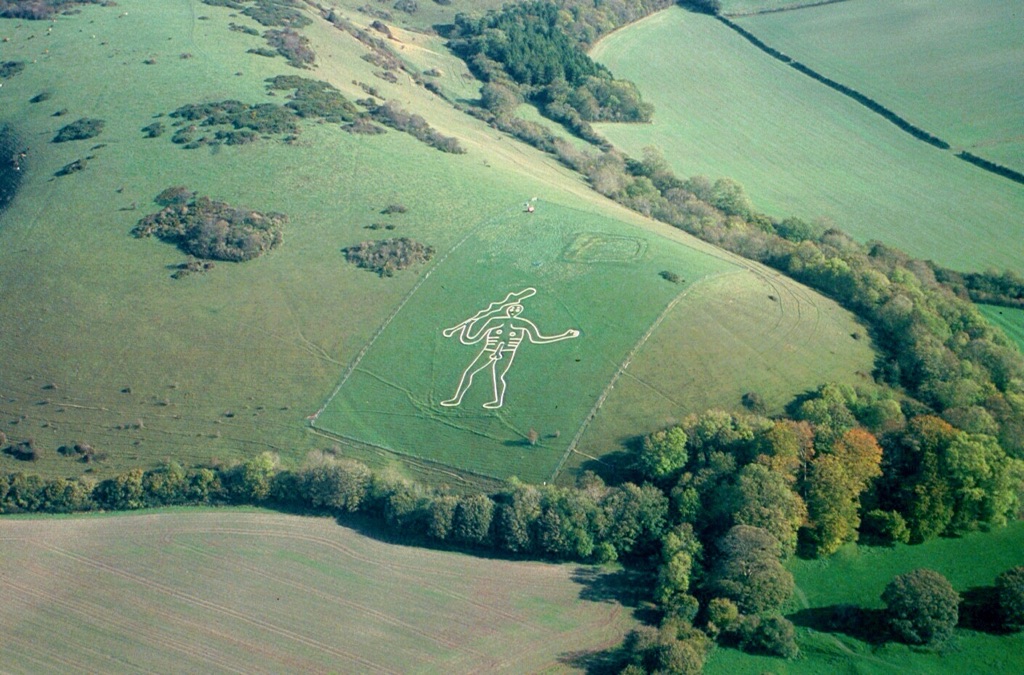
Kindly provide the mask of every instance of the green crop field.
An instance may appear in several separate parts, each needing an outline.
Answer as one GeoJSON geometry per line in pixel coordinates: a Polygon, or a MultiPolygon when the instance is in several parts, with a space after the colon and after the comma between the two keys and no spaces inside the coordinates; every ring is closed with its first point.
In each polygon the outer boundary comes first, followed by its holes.
{"type": "Polygon", "coordinates": [[[729,176],[743,184],[757,208],[778,217],[824,218],[861,240],[878,239],[923,258],[931,258],[952,268],[978,270],[990,267],[1024,270],[1024,244],[1018,230],[1024,207],[1024,193],[1017,184],[971,166],[951,153],[922,143],[864,107],[768,56],[714,18],[673,7],[612,34],[597,45],[592,54],[618,76],[634,80],[656,109],[653,125],[599,125],[599,130],[621,149],[637,157],[647,144],[659,147],[678,174],[685,175],[729,176]]]}
{"type": "Polygon", "coordinates": [[[470,672],[504,670],[512,672],[570,671],[576,653],[611,647],[636,623],[621,603],[604,601],[599,590],[606,573],[576,566],[490,560],[381,542],[327,520],[258,512],[197,510],[127,516],[0,521],[0,563],[6,571],[0,580],[4,600],[0,609],[4,671],[13,673],[180,672],[470,672]]]}
{"type": "Polygon", "coordinates": [[[740,24],[768,44],[837,81],[858,90],[953,146],[1020,171],[1024,170],[1024,90],[1021,86],[1021,36],[1024,32],[1024,17],[1016,0],[987,0],[983,9],[954,0],[937,0],[925,3],[908,0],[857,0],[791,12],[764,14],[738,19],[740,24]]]}
{"type": "MultiPolygon", "coordinates": [[[[731,366],[736,355],[700,348],[723,333],[756,338],[758,327],[741,314],[719,318],[716,331],[693,337],[691,371],[721,384],[709,392],[684,377],[649,378],[662,411],[631,433],[649,400],[634,395],[598,414],[601,426],[585,428],[591,411],[659,314],[682,292],[676,314],[705,276],[747,268],[740,260],[608,202],[549,157],[510,140],[405,79],[392,83],[377,78],[361,44],[323,21],[304,28],[321,60],[312,71],[297,71],[282,60],[245,53],[261,39],[227,27],[247,20],[224,8],[183,0],[154,5],[127,0],[116,8],[90,7],[52,23],[0,20],[5,59],[22,59],[28,65],[0,88],[0,121],[12,125],[28,152],[20,194],[0,217],[0,355],[0,425],[11,439],[35,438],[45,452],[32,469],[49,475],[76,475],[88,469],[101,476],[174,458],[186,464],[241,458],[270,449],[292,463],[331,440],[311,432],[307,418],[320,409],[349,369],[356,366],[316,426],[357,442],[347,452],[371,463],[416,456],[491,477],[549,478],[575,439],[588,455],[614,449],[618,439],[711,405],[738,408],[741,393],[755,387],[775,406],[827,379],[849,379],[871,367],[870,350],[835,350],[824,341],[805,347],[823,356],[809,369],[800,351],[745,360],[752,371],[794,368],[800,377],[753,378],[731,366]],[[372,137],[348,134],[334,125],[305,123],[292,144],[266,139],[247,145],[185,150],[172,142],[169,112],[189,103],[231,98],[250,103],[280,103],[264,87],[267,76],[298,73],[332,82],[352,100],[364,95],[360,81],[416,110],[443,133],[458,136],[467,154],[443,154],[398,131],[372,137]],[[288,214],[282,247],[248,263],[219,263],[207,273],[177,280],[169,277],[186,256],[172,245],[128,235],[140,216],[157,211],[154,195],[176,184],[239,206],[288,214]],[[438,333],[505,295],[529,287],[539,289],[525,312],[545,334],[580,329],[582,337],[549,345],[525,345],[509,375],[508,405],[498,412],[481,409],[486,371],[460,408],[440,408],[479,349],[438,333]],[[392,236],[410,237],[436,249],[432,262],[385,279],[345,262],[343,247],[392,236]],[[59,128],[80,116],[103,119],[107,126],[95,139],[50,143],[59,128]],[[89,467],[54,452],[73,442],[89,442],[108,458],[89,467]],[[158,120],[170,128],[162,137],[146,138],[140,129],[158,120]],[[85,170],[58,177],[53,174],[75,159],[87,159],[85,170]],[[658,275],[673,270],[687,281],[677,287],[658,275]],[[522,214],[524,201],[539,196],[536,214],[522,214]],[[410,398],[388,376],[407,377],[410,398]],[[524,445],[531,427],[541,435],[536,446],[524,445]],[[408,207],[406,213],[382,214],[395,202],[408,207]],[[664,410],[664,392],[681,404],[664,410]],[[359,400],[366,394],[374,398],[370,411],[359,400]]],[[[437,84],[456,98],[470,96],[465,73],[432,35],[396,30],[395,44],[417,69],[438,68],[437,84]]],[[[678,321],[673,314],[638,354],[638,365],[668,359],[678,321]]],[[[852,319],[815,295],[837,334],[850,334],[852,319]]],[[[745,271],[732,282],[760,294],[757,274],[745,271]]],[[[14,471],[25,466],[2,454],[0,469],[14,471]]]]}
{"type": "Polygon", "coordinates": [[[1006,335],[1015,341],[1022,351],[1024,348],[1024,309],[1019,309],[989,305],[978,305],[979,309],[988,321],[1002,329],[1006,335]]]}
{"type": "Polygon", "coordinates": [[[845,633],[830,631],[815,618],[816,614],[841,605],[850,605],[869,610],[884,608],[880,595],[891,578],[923,566],[945,575],[962,597],[993,586],[997,574],[1022,563],[1020,553],[1024,544],[1024,523],[1017,522],[1006,527],[955,539],[941,539],[914,546],[900,545],[893,549],[849,545],[830,558],[819,560],[794,560],[790,565],[798,588],[786,615],[797,624],[797,640],[803,656],[791,662],[747,655],[734,650],[718,650],[710,660],[705,673],[830,673],[839,672],[862,673],[1020,673],[1024,668],[1024,634],[999,635],[963,625],[963,621],[948,645],[938,652],[911,648],[894,642],[871,644],[845,633]]]}

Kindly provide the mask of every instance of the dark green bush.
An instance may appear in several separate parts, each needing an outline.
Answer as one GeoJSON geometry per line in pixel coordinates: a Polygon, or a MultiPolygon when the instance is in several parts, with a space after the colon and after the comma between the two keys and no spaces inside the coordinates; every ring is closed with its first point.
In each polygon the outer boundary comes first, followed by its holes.
{"type": "Polygon", "coordinates": [[[226,203],[195,195],[186,204],[180,201],[187,190],[177,187],[163,191],[160,196],[177,201],[167,204],[160,212],[144,217],[131,232],[137,239],[154,235],[163,240],[177,245],[184,251],[199,258],[233,261],[245,261],[257,257],[282,243],[282,229],[288,217],[278,213],[263,214],[249,209],[231,207],[226,203]]]}
{"type": "Polygon", "coordinates": [[[51,142],[57,143],[94,138],[101,133],[105,125],[104,119],[81,118],[80,119],[61,128],[51,142]]]}
{"type": "Polygon", "coordinates": [[[403,237],[377,241],[364,241],[357,245],[342,249],[346,259],[362,268],[371,270],[382,276],[393,276],[396,271],[427,262],[434,256],[434,247],[403,237]]]}

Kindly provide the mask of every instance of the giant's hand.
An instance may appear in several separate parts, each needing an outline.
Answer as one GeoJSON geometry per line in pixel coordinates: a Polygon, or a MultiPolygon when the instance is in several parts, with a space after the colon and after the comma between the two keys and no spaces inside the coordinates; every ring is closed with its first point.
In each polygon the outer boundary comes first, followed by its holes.
{"type": "Polygon", "coordinates": [[[580,331],[574,329],[570,329],[565,332],[564,336],[567,338],[575,338],[579,336],[580,335],[580,331]]]}

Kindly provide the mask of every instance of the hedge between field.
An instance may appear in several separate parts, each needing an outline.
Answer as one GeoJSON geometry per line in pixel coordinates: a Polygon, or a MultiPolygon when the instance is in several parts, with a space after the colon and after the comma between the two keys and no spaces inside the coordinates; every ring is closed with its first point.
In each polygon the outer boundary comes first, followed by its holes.
{"type": "Polygon", "coordinates": [[[719,15],[715,18],[743,37],[756,47],[769,55],[817,81],[854,100],[883,117],[904,131],[933,146],[945,150],[951,147],[947,142],[913,124],[873,99],[852,88],[842,84],[823,75],[780,51],[769,46],[753,34],[727,18],[719,15]]]}

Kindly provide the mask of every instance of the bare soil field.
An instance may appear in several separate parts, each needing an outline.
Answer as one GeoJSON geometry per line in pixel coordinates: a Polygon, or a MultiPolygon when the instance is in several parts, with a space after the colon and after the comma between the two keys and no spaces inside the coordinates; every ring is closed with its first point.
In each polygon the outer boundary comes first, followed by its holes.
{"type": "Polygon", "coordinates": [[[331,520],[255,511],[184,510],[140,515],[59,519],[0,520],[0,658],[7,672],[368,672],[573,671],[582,651],[613,647],[635,623],[628,608],[603,596],[603,580],[616,575],[578,566],[494,560],[386,543],[360,534],[331,520]]]}

